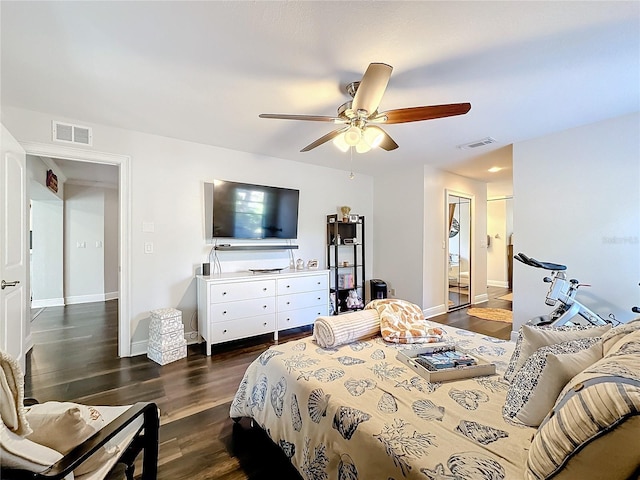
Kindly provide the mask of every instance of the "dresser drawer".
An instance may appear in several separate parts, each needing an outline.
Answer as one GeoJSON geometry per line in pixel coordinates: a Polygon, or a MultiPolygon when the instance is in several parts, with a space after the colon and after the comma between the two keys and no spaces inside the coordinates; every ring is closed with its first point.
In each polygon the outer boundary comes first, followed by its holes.
{"type": "Polygon", "coordinates": [[[210,309],[210,318],[212,323],[220,322],[255,316],[275,313],[275,297],[268,297],[241,301],[211,304],[210,309]]]}
{"type": "Polygon", "coordinates": [[[288,311],[303,308],[321,305],[326,305],[328,301],[327,298],[327,292],[323,290],[312,292],[307,292],[288,295],[278,296],[277,301],[278,311],[288,311]]]}
{"type": "Polygon", "coordinates": [[[318,316],[324,316],[328,315],[328,309],[327,305],[317,305],[319,306],[309,307],[301,309],[283,312],[278,312],[278,330],[283,330],[312,324],[318,316]]]}
{"type": "Polygon", "coordinates": [[[272,333],[275,329],[275,314],[270,314],[237,320],[215,323],[211,325],[211,343],[215,344],[268,333],[272,333]]]}
{"type": "Polygon", "coordinates": [[[221,284],[214,284],[210,285],[210,303],[230,302],[242,300],[275,296],[275,280],[259,280],[257,281],[244,282],[221,284]]]}
{"type": "Polygon", "coordinates": [[[326,290],[328,287],[328,279],[326,275],[316,275],[310,276],[296,277],[277,279],[277,285],[278,295],[282,295],[320,290],[326,290]]]}

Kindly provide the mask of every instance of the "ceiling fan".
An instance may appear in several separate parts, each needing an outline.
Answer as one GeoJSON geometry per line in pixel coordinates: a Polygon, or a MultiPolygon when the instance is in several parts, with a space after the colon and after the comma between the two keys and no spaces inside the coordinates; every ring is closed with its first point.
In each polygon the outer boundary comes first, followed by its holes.
{"type": "Polygon", "coordinates": [[[307,152],[331,140],[339,148],[345,152],[351,147],[355,147],[357,152],[362,153],[378,146],[388,151],[398,148],[398,144],[378,125],[404,123],[427,120],[466,114],[471,108],[471,103],[464,103],[411,107],[378,112],[379,105],[387,86],[393,67],[383,63],[371,63],[360,81],[347,84],[346,91],[353,98],[337,108],[337,116],[298,115],[280,114],[259,114],[261,118],[330,122],[343,125],[302,148],[301,152],[307,152]]]}

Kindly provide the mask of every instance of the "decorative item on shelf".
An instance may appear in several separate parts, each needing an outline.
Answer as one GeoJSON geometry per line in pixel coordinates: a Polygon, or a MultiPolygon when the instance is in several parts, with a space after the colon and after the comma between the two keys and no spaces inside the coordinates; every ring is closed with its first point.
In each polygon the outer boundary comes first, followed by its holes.
{"type": "Polygon", "coordinates": [[[336,237],[336,241],[335,244],[338,245],[342,244],[341,235],[338,233],[336,237]]]}
{"type": "Polygon", "coordinates": [[[357,223],[359,220],[359,215],[355,214],[349,214],[348,217],[348,221],[351,223],[357,223]]]}
{"type": "Polygon", "coordinates": [[[349,265],[349,261],[343,261],[342,264],[343,267],[348,267],[349,265]]]}
{"type": "Polygon", "coordinates": [[[344,240],[344,244],[347,245],[352,245],[357,244],[357,238],[345,238],[344,240]]]}
{"type": "Polygon", "coordinates": [[[346,274],[340,274],[338,277],[338,289],[344,290],[354,288],[355,284],[354,283],[354,278],[353,274],[348,273],[346,274]]]}
{"type": "Polygon", "coordinates": [[[365,306],[362,300],[358,295],[356,290],[350,290],[348,296],[346,300],[346,305],[347,309],[352,310],[356,310],[361,309],[365,306]]]}
{"type": "Polygon", "coordinates": [[[350,210],[351,212],[351,207],[345,205],[345,206],[340,207],[340,211],[342,215],[342,222],[348,222],[350,221],[349,216],[350,210]]]}
{"type": "Polygon", "coordinates": [[[310,270],[317,270],[318,268],[318,260],[314,259],[310,259],[307,264],[307,268],[310,270]]]}
{"type": "Polygon", "coordinates": [[[296,269],[299,270],[303,270],[304,268],[304,260],[302,259],[297,259],[296,262],[296,269]]]}

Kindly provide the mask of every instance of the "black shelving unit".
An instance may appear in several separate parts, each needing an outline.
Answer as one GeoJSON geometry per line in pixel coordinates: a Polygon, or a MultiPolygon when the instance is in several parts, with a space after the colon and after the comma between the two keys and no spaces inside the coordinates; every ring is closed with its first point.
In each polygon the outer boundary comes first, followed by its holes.
{"type": "Polygon", "coordinates": [[[342,221],[340,214],[327,215],[327,267],[330,271],[330,291],[333,295],[331,301],[334,302],[333,315],[362,309],[362,307],[356,308],[347,308],[347,298],[351,290],[355,290],[364,304],[365,294],[365,216],[351,216],[352,221],[342,221]]]}

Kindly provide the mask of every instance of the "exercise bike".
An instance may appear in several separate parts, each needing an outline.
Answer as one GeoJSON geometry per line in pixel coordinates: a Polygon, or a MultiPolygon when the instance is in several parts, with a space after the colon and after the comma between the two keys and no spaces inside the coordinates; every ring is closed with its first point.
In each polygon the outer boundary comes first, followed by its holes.
{"type": "Polygon", "coordinates": [[[551,271],[551,277],[544,277],[543,282],[551,284],[545,300],[545,305],[557,307],[547,315],[534,318],[527,323],[531,325],[539,326],[548,325],[552,326],[573,325],[604,325],[608,324],[615,325],[620,323],[613,317],[605,319],[575,299],[579,287],[589,285],[580,283],[575,279],[567,280],[565,271],[567,266],[548,262],[541,262],[522,253],[518,253],[513,257],[526,265],[551,271]]]}

